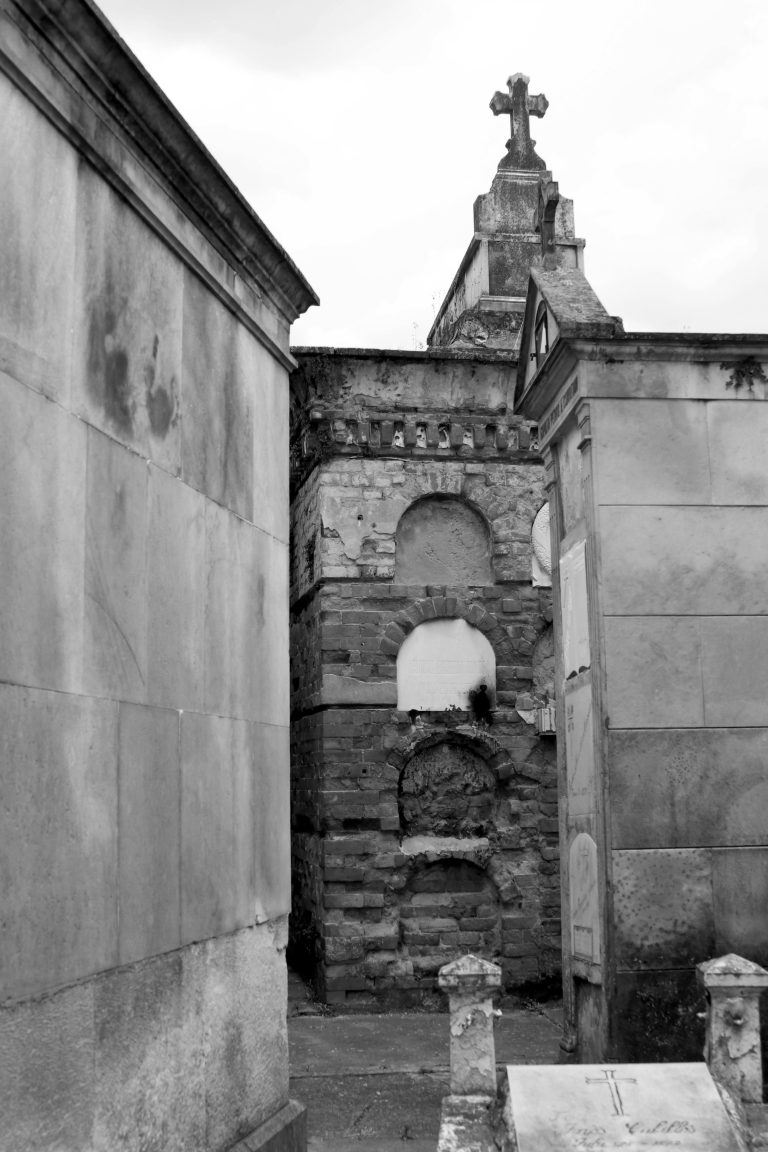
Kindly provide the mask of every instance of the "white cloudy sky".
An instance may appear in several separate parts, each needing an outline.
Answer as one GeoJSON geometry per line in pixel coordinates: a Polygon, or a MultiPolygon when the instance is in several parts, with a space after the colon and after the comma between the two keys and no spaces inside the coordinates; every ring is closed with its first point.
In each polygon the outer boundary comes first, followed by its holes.
{"type": "Polygon", "coordinates": [[[471,238],[473,200],[488,189],[508,135],[508,118],[494,118],[487,103],[515,70],[531,75],[531,93],[544,92],[551,103],[545,119],[532,121],[538,149],[565,195],[574,199],[577,235],[586,238],[586,273],[607,308],[633,330],[768,331],[768,3],[757,0],[423,0],[102,0],[105,13],[303,271],[322,299],[293,329],[293,344],[419,348],[471,238]]]}

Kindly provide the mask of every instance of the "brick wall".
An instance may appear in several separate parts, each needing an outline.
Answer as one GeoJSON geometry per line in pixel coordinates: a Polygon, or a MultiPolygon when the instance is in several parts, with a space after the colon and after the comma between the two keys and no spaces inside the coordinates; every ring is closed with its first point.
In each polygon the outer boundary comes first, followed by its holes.
{"type": "MultiPolygon", "coordinates": [[[[435,973],[443,963],[470,949],[501,962],[507,987],[549,979],[559,970],[559,882],[554,741],[540,737],[526,720],[548,684],[546,633],[551,619],[550,592],[531,587],[531,524],[544,499],[541,462],[531,450],[528,426],[514,429],[514,449],[483,437],[456,437],[446,455],[405,441],[362,451],[359,416],[353,443],[343,420],[336,416],[310,469],[296,471],[292,526],[292,777],[294,896],[292,959],[313,972],[321,994],[331,1002],[399,1005],[436,1001],[435,973]],[[462,618],[486,636],[497,660],[493,727],[478,724],[467,709],[409,713],[397,709],[397,657],[404,639],[428,620],[462,618]],[[487,527],[489,573],[486,584],[397,584],[397,530],[403,513],[424,497],[456,498],[475,511],[487,527]],[[462,764],[474,764],[482,821],[474,827],[441,823],[436,799],[444,770],[461,790],[462,764]],[[407,782],[433,756],[434,792],[416,824],[407,813],[407,782]]],[[[471,367],[463,360],[458,379],[471,389],[471,367]]],[[[464,428],[470,417],[457,411],[452,424],[464,428]]],[[[322,425],[316,393],[312,402],[316,428],[322,425]]]]}

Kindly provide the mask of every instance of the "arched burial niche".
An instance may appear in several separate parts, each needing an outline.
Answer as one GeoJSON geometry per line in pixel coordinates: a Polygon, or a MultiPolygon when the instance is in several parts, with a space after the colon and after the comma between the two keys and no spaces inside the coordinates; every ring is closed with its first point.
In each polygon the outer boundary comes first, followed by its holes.
{"type": "Polygon", "coordinates": [[[469,709],[469,691],[485,682],[490,699],[494,700],[496,672],[495,655],[492,647],[484,634],[460,618],[428,621],[418,626],[403,642],[397,657],[397,708],[403,711],[440,711],[451,708],[469,709]]]}
{"type": "Polygon", "coordinates": [[[456,586],[471,584],[487,585],[493,583],[490,534],[482,516],[460,499],[438,495],[421,498],[410,506],[401,517],[396,530],[396,553],[395,582],[406,584],[440,584],[456,586]]]}
{"type": "Polygon", "coordinates": [[[486,959],[498,961],[501,951],[501,908],[497,888],[486,872],[475,864],[464,860],[446,858],[432,863],[416,862],[400,898],[400,909],[402,950],[413,962],[414,971],[424,977],[435,976],[441,966],[467,951],[470,938],[473,953],[486,959]]]}
{"type": "Polygon", "coordinates": [[[407,837],[420,835],[462,837],[486,836],[494,820],[496,779],[493,771],[467,742],[447,738],[421,747],[409,760],[402,772],[399,788],[399,807],[402,832],[407,837]]]}

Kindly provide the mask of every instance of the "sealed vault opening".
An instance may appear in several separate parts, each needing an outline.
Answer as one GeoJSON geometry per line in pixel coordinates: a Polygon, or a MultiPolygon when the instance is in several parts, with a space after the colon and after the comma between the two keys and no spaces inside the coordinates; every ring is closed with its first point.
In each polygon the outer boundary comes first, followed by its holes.
{"type": "Polygon", "coordinates": [[[495,776],[483,759],[470,747],[445,740],[417,752],[406,765],[400,780],[398,801],[402,834],[407,837],[420,835],[462,837],[485,837],[494,824],[495,776]]]}
{"type": "Polygon", "coordinates": [[[487,585],[492,583],[490,534],[482,516],[462,500],[442,495],[432,495],[417,501],[406,510],[398,524],[396,534],[396,559],[395,582],[406,584],[441,584],[455,586],[472,584],[487,585]]]}
{"type": "Polygon", "coordinates": [[[400,930],[402,951],[412,963],[414,973],[422,977],[435,977],[441,966],[468,951],[489,960],[498,960],[501,952],[500,904],[496,887],[485,871],[470,861],[449,858],[434,862],[415,865],[400,899],[400,930]]]}
{"type": "Polygon", "coordinates": [[[496,665],[493,648],[483,633],[460,618],[428,621],[418,626],[403,642],[397,657],[397,708],[403,711],[440,711],[452,708],[466,709],[470,707],[469,692],[485,682],[491,701],[495,695],[496,665]]]}

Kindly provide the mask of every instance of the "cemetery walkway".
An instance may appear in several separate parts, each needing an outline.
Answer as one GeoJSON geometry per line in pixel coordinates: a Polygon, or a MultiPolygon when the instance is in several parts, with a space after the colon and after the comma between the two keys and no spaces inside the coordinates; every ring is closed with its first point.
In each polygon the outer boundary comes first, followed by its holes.
{"type": "MultiPolygon", "coordinates": [[[[436,1152],[441,1102],[449,1086],[449,1015],[429,1013],[326,1015],[313,1004],[300,980],[292,974],[289,980],[289,1035],[292,1097],[307,1106],[308,1152],[436,1152]]],[[[558,1063],[561,1031],[561,1005],[557,1000],[541,1004],[505,1006],[495,1029],[497,1062],[502,1063],[558,1063]]]]}

